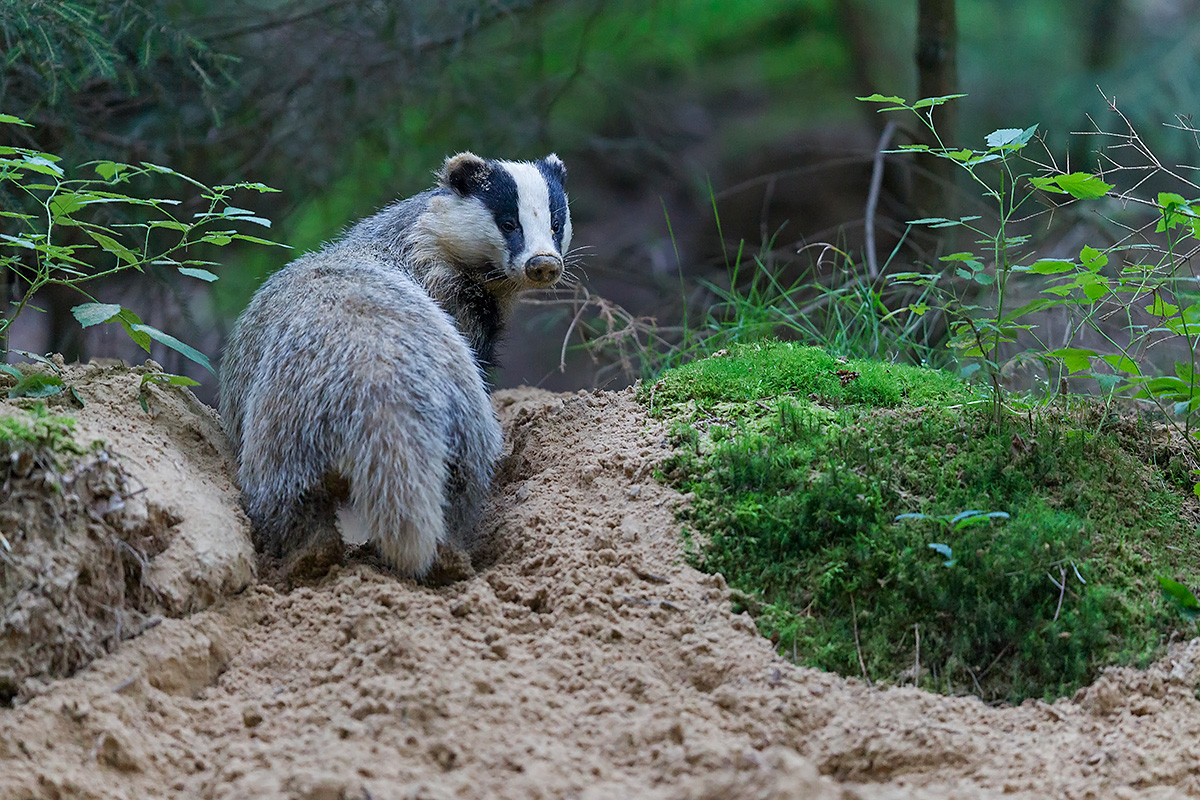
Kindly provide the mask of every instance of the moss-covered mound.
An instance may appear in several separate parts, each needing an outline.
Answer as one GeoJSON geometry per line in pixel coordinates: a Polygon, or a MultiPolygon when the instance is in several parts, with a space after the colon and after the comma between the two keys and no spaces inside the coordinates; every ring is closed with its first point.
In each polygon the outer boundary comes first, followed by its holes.
{"type": "Polygon", "coordinates": [[[76,442],[74,419],[49,414],[40,403],[27,412],[10,404],[0,404],[0,675],[0,706],[37,693],[48,680],[69,675],[139,631],[148,622],[152,593],[143,580],[148,540],[140,526],[128,524],[124,499],[135,492],[118,459],[99,442],[87,449],[76,442]]]}
{"type": "Polygon", "coordinates": [[[696,498],[685,519],[699,566],[723,573],[781,650],[798,662],[850,675],[1008,701],[1068,694],[1109,664],[1145,664],[1183,623],[1158,590],[1158,574],[1190,582],[1200,561],[1193,500],[1138,455],[1150,431],[1112,419],[1090,407],[1006,413],[997,422],[992,405],[947,373],[873,362],[840,361],[817,349],[772,343],[740,346],[668,373],[639,394],[656,415],[671,421],[676,453],[663,467],[664,477],[696,498]]]}

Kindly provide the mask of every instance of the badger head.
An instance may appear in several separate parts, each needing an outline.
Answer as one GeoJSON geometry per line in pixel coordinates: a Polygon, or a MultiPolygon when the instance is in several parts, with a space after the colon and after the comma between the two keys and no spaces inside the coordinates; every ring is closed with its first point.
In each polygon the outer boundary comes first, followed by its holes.
{"type": "Polygon", "coordinates": [[[564,272],[563,256],[570,244],[571,224],[565,185],[566,171],[563,162],[554,154],[533,162],[494,161],[466,152],[448,158],[438,174],[439,185],[446,204],[437,236],[442,250],[461,266],[479,272],[486,282],[504,283],[516,290],[553,286],[564,272]]]}

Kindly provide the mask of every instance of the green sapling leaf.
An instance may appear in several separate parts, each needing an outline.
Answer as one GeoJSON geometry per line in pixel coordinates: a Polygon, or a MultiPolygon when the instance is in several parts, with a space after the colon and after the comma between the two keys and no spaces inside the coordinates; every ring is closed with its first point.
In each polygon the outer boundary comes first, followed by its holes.
{"type": "Polygon", "coordinates": [[[122,309],[119,304],[86,303],[72,307],[72,313],[84,328],[110,321],[120,313],[122,309]]]}
{"type": "Polygon", "coordinates": [[[202,269],[189,267],[179,267],[178,272],[184,275],[202,280],[208,282],[213,282],[218,280],[218,276],[210,271],[202,269]]]}
{"type": "Polygon", "coordinates": [[[1098,177],[1088,173],[1079,172],[1058,176],[1054,179],[1064,191],[1078,199],[1094,199],[1104,196],[1113,188],[1113,184],[1107,183],[1098,177]]]}
{"type": "Polygon", "coordinates": [[[1116,370],[1133,375],[1142,375],[1138,364],[1131,359],[1121,354],[1110,354],[1102,356],[1103,360],[1110,364],[1116,370]]]}
{"type": "Polygon", "coordinates": [[[1068,370],[1072,374],[1091,368],[1090,359],[1098,355],[1095,351],[1081,348],[1060,348],[1046,353],[1047,356],[1061,359],[1068,370]]]}
{"type": "Polygon", "coordinates": [[[1155,294],[1153,303],[1144,307],[1145,311],[1151,315],[1163,317],[1172,317],[1179,311],[1179,307],[1173,304],[1165,302],[1160,295],[1155,294]]]}
{"type": "Polygon", "coordinates": [[[1095,272],[1104,266],[1108,264],[1109,259],[1105,253],[1090,246],[1085,246],[1081,249],[1080,256],[1080,262],[1090,271],[1095,272]]]}
{"type": "Polygon", "coordinates": [[[174,337],[151,326],[144,324],[131,325],[133,330],[147,335],[202,366],[211,373],[215,374],[207,357],[202,353],[174,337]]]}
{"type": "Polygon", "coordinates": [[[140,385],[144,387],[147,383],[179,386],[197,386],[201,384],[197,381],[189,377],[168,373],[146,373],[142,378],[140,385]]]}
{"type": "Polygon", "coordinates": [[[966,94],[952,94],[943,96],[924,98],[917,101],[912,105],[912,109],[917,109],[937,106],[945,103],[951,100],[966,97],[966,94]]]}
{"type": "Polygon", "coordinates": [[[950,567],[956,563],[956,559],[953,558],[952,548],[945,544],[941,543],[929,543],[928,547],[934,550],[947,559],[948,560],[943,561],[943,566],[950,567]]]}
{"type": "Polygon", "coordinates": [[[120,243],[113,238],[91,230],[85,232],[100,245],[102,249],[115,255],[122,261],[128,265],[133,266],[138,263],[138,257],[131,250],[120,243]]]}
{"type": "Polygon", "coordinates": [[[142,349],[147,353],[150,353],[151,340],[150,336],[145,333],[135,330],[134,326],[142,324],[142,321],[136,313],[128,309],[122,309],[117,316],[117,320],[130,338],[142,349]]]}
{"type": "Polygon", "coordinates": [[[1200,615],[1200,604],[1192,592],[1185,585],[1164,576],[1156,576],[1162,590],[1167,597],[1176,604],[1179,609],[1187,618],[1192,619],[1200,615]]]}
{"type": "Polygon", "coordinates": [[[1002,148],[1014,150],[1024,147],[1032,138],[1037,131],[1038,125],[1036,124],[1028,128],[1024,129],[1013,128],[1001,129],[994,131],[985,138],[987,144],[991,149],[1002,148]]]}
{"type": "Polygon", "coordinates": [[[1057,274],[1071,271],[1075,269],[1075,264],[1071,261],[1059,259],[1041,259],[1028,267],[1028,273],[1044,275],[1057,274]]]}
{"type": "Polygon", "coordinates": [[[32,373],[21,377],[16,385],[9,390],[8,397],[12,399],[25,397],[34,398],[41,398],[59,394],[65,387],[62,378],[54,374],[42,373],[32,373]]]}

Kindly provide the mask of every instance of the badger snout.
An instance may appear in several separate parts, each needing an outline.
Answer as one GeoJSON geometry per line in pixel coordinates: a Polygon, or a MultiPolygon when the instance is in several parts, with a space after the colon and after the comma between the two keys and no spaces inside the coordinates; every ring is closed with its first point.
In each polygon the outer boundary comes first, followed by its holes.
{"type": "Polygon", "coordinates": [[[538,255],[529,259],[526,263],[524,269],[526,277],[533,284],[544,287],[552,285],[558,280],[562,273],[563,269],[562,259],[556,256],[544,255],[538,255]]]}

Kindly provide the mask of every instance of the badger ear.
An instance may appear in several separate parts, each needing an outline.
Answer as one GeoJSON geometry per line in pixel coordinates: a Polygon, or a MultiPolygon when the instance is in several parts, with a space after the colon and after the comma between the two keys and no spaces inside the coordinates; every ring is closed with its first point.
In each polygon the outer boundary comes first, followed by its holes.
{"type": "Polygon", "coordinates": [[[565,165],[561,159],[555,154],[551,153],[542,160],[549,168],[551,173],[556,176],[565,190],[567,173],[565,165]]]}
{"type": "Polygon", "coordinates": [[[486,180],[491,170],[487,161],[469,152],[464,152],[447,158],[437,175],[439,185],[454,192],[464,198],[476,193],[486,180]]]}

